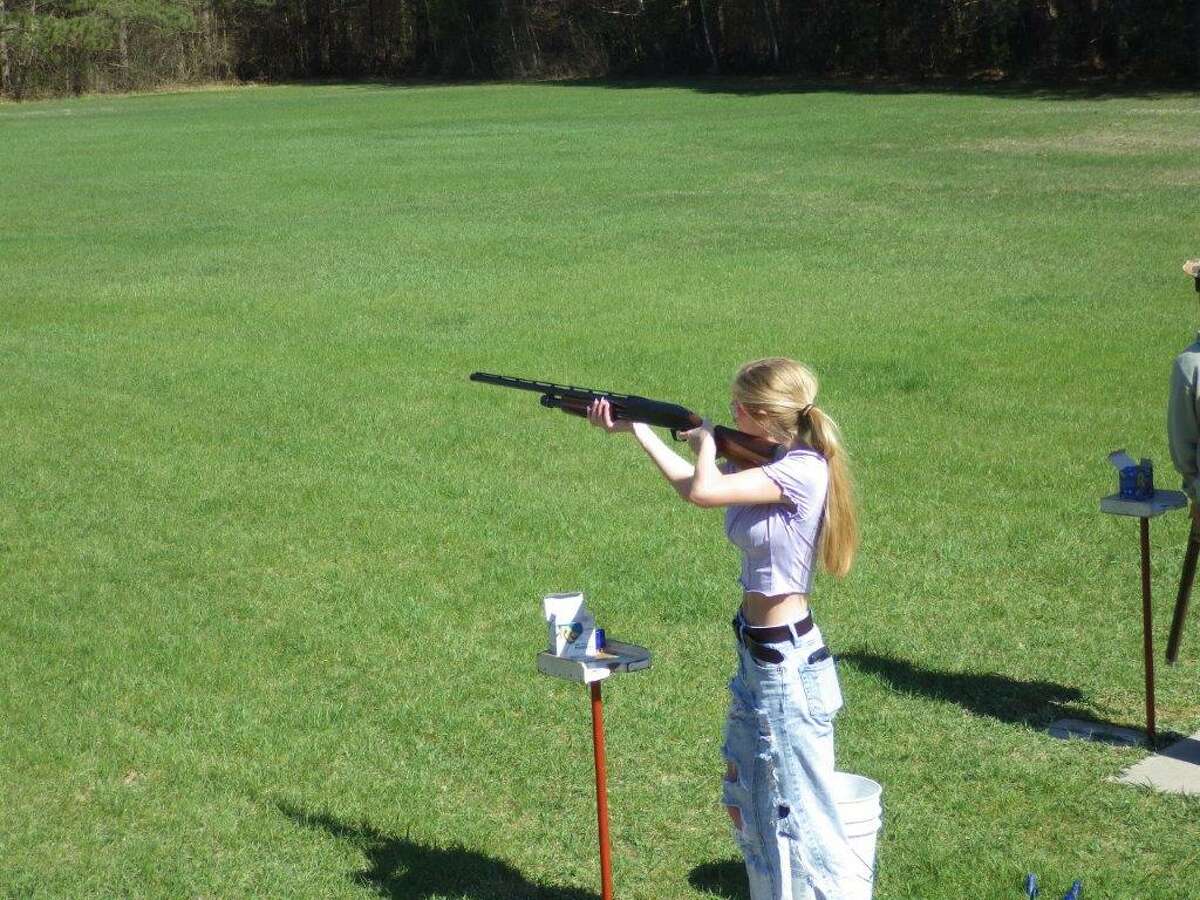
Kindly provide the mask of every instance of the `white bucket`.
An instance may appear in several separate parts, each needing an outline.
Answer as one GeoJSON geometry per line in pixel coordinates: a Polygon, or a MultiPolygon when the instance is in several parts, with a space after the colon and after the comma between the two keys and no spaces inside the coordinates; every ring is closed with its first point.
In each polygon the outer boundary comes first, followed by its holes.
{"type": "Polygon", "coordinates": [[[835,799],[849,843],[861,864],[860,879],[861,890],[847,896],[847,900],[870,900],[872,893],[877,836],[882,824],[881,785],[865,776],[835,771],[833,784],[835,799]]]}

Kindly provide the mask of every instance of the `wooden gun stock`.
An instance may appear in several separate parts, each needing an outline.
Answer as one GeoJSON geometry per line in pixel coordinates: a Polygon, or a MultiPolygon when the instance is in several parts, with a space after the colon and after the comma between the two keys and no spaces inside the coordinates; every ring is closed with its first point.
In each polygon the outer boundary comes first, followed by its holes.
{"type": "Polygon", "coordinates": [[[740,431],[717,425],[714,429],[717,452],[739,469],[755,468],[773,462],[779,445],[765,439],[756,437],[740,431]]]}

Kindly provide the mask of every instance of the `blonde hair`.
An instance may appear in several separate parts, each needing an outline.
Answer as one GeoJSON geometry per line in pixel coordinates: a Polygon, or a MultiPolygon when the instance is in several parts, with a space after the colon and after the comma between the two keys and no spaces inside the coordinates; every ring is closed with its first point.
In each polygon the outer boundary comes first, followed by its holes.
{"type": "Polygon", "coordinates": [[[732,389],[733,397],[764,430],[771,439],[790,448],[799,445],[809,445],[826,459],[829,471],[829,486],[822,518],[819,553],[821,565],[829,573],[841,578],[850,571],[858,546],[857,517],[847,455],[842,445],[839,429],[833,419],[815,404],[818,388],[817,378],[806,366],[787,358],[771,357],[746,363],[737,372],[732,389]]]}

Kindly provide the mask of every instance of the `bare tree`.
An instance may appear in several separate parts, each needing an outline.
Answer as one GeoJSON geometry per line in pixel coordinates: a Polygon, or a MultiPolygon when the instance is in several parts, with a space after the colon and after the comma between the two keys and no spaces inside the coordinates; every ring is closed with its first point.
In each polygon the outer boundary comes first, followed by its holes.
{"type": "Polygon", "coordinates": [[[6,18],[6,7],[5,0],[0,0],[0,97],[7,92],[10,79],[10,61],[7,34],[9,28],[6,18]]]}

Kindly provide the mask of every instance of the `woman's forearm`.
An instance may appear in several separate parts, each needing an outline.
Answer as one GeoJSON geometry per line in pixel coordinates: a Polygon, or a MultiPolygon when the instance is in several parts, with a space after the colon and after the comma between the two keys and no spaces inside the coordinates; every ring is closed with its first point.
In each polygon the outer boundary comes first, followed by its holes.
{"type": "Polygon", "coordinates": [[[632,429],[635,437],[666,479],[679,494],[686,499],[690,492],[694,469],[691,463],[680,456],[665,443],[650,426],[643,423],[636,423],[632,429]]]}
{"type": "Polygon", "coordinates": [[[710,437],[706,437],[699,447],[692,477],[689,483],[686,498],[701,505],[708,492],[723,476],[716,463],[716,450],[715,441],[710,437]]]}

